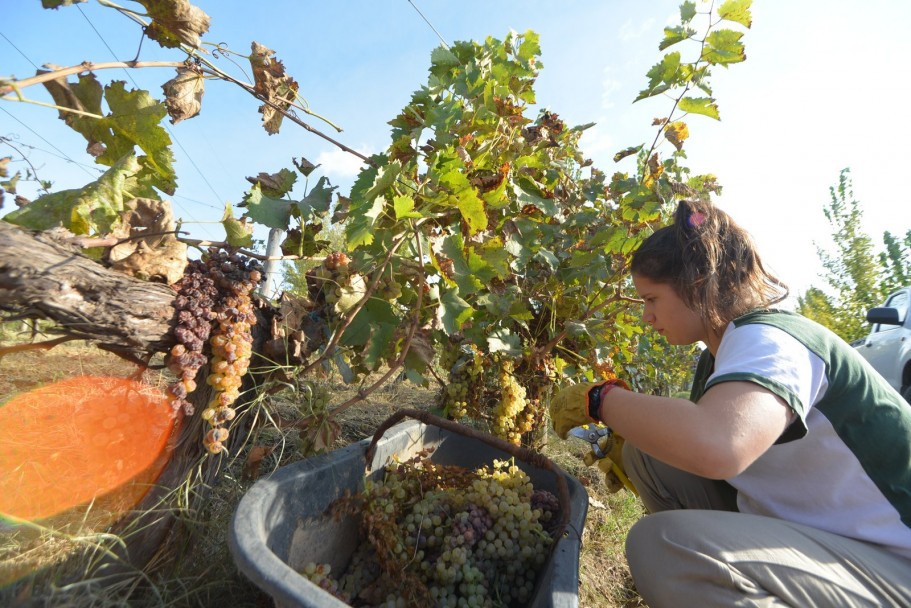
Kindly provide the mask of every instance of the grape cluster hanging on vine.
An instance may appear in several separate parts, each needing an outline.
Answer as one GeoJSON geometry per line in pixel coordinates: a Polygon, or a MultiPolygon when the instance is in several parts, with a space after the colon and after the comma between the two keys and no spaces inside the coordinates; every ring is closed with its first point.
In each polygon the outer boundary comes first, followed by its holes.
{"type": "Polygon", "coordinates": [[[174,334],[178,341],[169,352],[168,367],[179,378],[167,388],[167,393],[173,407],[182,409],[186,415],[192,415],[195,410],[186,397],[196,389],[196,377],[200,369],[209,361],[210,367],[206,382],[213,388],[213,397],[201,415],[211,426],[204,439],[205,446],[213,454],[221,452],[229,435],[226,425],[237,415],[231,406],[239,397],[243,374],[247,372],[252,352],[252,326],[257,323],[250,295],[263,279],[260,263],[237,253],[211,248],[202,259],[189,262],[183,278],[175,286],[179,292],[174,304],[178,312],[174,334]],[[207,356],[206,343],[210,346],[207,356]]]}

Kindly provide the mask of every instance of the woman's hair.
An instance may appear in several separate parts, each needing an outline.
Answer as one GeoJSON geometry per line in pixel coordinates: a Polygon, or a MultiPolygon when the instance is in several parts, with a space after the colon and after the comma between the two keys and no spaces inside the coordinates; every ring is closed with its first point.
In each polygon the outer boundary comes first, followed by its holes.
{"type": "Polygon", "coordinates": [[[632,256],[631,272],[656,282],[670,284],[688,307],[700,315],[711,330],[720,331],[733,319],[756,308],[767,308],[785,299],[788,294],[788,287],[764,268],[751,236],[727,214],[709,202],[691,201],[680,201],[674,214],[673,223],[657,230],[645,240],[632,256]]]}

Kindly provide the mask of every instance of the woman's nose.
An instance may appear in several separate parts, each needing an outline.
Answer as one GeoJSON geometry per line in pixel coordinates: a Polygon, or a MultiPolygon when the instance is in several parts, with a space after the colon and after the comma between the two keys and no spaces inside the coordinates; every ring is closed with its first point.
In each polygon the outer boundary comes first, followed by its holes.
{"type": "Polygon", "coordinates": [[[647,310],[643,310],[642,318],[644,322],[653,327],[655,320],[655,315],[651,311],[647,310]]]}

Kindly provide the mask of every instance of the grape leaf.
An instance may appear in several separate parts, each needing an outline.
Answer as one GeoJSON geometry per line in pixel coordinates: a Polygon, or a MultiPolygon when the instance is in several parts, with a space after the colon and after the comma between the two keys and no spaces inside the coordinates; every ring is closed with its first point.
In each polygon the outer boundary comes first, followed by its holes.
{"type": "Polygon", "coordinates": [[[283,63],[279,60],[273,58],[275,52],[271,49],[254,41],[251,45],[250,61],[254,77],[254,92],[259,98],[268,102],[260,106],[259,111],[263,116],[263,125],[268,134],[272,135],[278,132],[284,116],[283,111],[287,111],[291,103],[296,97],[299,85],[293,78],[286,74],[283,63]]]}
{"type": "Polygon", "coordinates": [[[744,46],[740,41],[744,33],[726,29],[712,31],[706,38],[706,43],[702,53],[701,60],[705,61],[712,64],[725,65],[744,61],[746,57],[744,50],[744,46]]]}
{"type": "Polygon", "coordinates": [[[665,37],[659,45],[659,50],[663,50],[678,43],[688,39],[697,33],[694,29],[682,26],[676,26],[672,28],[668,27],[664,28],[665,37]]]}
{"type": "Polygon", "coordinates": [[[451,335],[460,331],[465,323],[474,316],[475,310],[467,302],[460,297],[457,288],[453,288],[445,291],[440,299],[440,305],[437,310],[437,317],[446,332],[451,335]]]}
{"type": "Polygon", "coordinates": [[[272,228],[288,230],[291,216],[292,202],[267,196],[263,192],[258,181],[244,196],[242,205],[246,207],[246,216],[256,223],[272,228]]]}
{"type": "Polygon", "coordinates": [[[246,180],[252,184],[259,184],[263,194],[269,197],[278,199],[291,191],[297,179],[297,174],[290,170],[283,168],[279,172],[271,174],[261,172],[255,177],[246,177],[246,180]]]}
{"type": "Polygon", "coordinates": [[[718,108],[713,98],[700,97],[696,98],[686,97],[681,99],[678,105],[679,109],[684,112],[704,115],[719,120],[720,118],[718,108]]]}
{"type": "Polygon", "coordinates": [[[448,200],[449,203],[455,205],[459,210],[469,229],[469,234],[474,234],[487,228],[487,218],[484,203],[478,196],[476,190],[471,184],[465,173],[457,168],[453,168],[439,176],[440,183],[450,190],[451,194],[448,200]]]}
{"type": "Polygon", "coordinates": [[[384,203],[384,199],[377,198],[367,203],[366,208],[362,206],[357,209],[357,213],[355,214],[355,209],[351,209],[346,227],[347,244],[349,250],[353,250],[359,246],[372,244],[374,240],[374,232],[373,227],[376,220],[383,211],[384,203]]]}
{"type": "MultiPolygon", "coordinates": [[[[99,116],[103,114],[101,103],[103,96],[103,89],[93,72],[78,76],[77,83],[71,84],[64,78],[58,78],[42,84],[58,106],[95,114],[99,116]]],[[[87,141],[87,151],[97,157],[105,150],[105,143],[110,137],[110,133],[103,121],[71,112],[60,110],[57,115],[70,127],[82,135],[87,141]]],[[[47,73],[39,69],[38,74],[47,73]]]]}
{"type": "Polygon", "coordinates": [[[42,7],[46,9],[56,9],[62,6],[70,6],[78,3],[82,3],[88,0],[42,0],[42,7]]]}
{"type": "Polygon", "coordinates": [[[682,149],[684,141],[689,137],[689,133],[687,125],[681,121],[675,121],[665,126],[664,133],[666,138],[678,151],[682,149]]]}
{"type": "Polygon", "coordinates": [[[191,67],[178,67],[176,76],[161,86],[166,97],[165,104],[172,124],[176,124],[186,119],[192,118],[200,113],[205,84],[201,72],[191,67]]]}
{"type": "Polygon", "coordinates": [[[665,55],[661,61],[653,66],[647,73],[649,79],[649,83],[647,88],[639,93],[634,102],[662,93],[678,82],[680,78],[680,52],[673,52],[665,55]]]}
{"type": "Polygon", "coordinates": [[[444,238],[440,251],[452,261],[451,280],[457,283],[460,293],[467,296],[474,293],[483,288],[484,284],[483,279],[475,273],[465,253],[465,247],[460,235],[456,234],[444,238]]]}
{"type": "Polygon", "coordinates": [[[95,181],[77,189],[65,190],[41,196],[23,208],[12,212],[4,216],[4,220],[30,229],[45,230],[61,225],[75,234],[102,235],[110,233],[121,221],[121,214],[124,210],[124,197],[123,186],[125,179],[139,171],[140,166],[135,156],[131,154],[121,159],[95,181]]]}
{"type": "Polygon", "coordinates": [[[315,221],[327,215],[331,204],[332,193],[337,187],[331,185],[327,177],[323,176],[318,181],[303,200],[297,202],[296,205],[300,213],[302,219],[306,222],[315,221]]]}
{"type": "Polygon", "coordinates": [[[381,361],[398,325],[398,320],[394,313],[391,303],[387,301],[375,298],[371,298],[357,314],[344,334],[342,344],[351,347],[367,347],[361,351],[365,363],[371,369],[375,369],[381,361]]]}
{"type": "Polygon", "coordinates": [[[221,222],[226,232],[226,239],[229,244],[234,247],[248,247],[252,246],[253,225],[248,222],[246,218],[237,219],[233,217],[233,210],[230,203],[226,203],[225,210],[221,222]]]}
{"type": "MultiPolygon", "coordinates": [[[[517,54],[517,57],[527,62],[541,55],[541,50],[539,38],[538,34],[531,30],[527,30],[522,36],[522,41],[519,46],[517,54]]],[[[537,66],[540,70],[540,65],[537,66]]]]}
{"type": "Polygon", "coordinates": [[[153,20],[144,33],[165,48],[178,48],[182,43],[197,49],[200,45],[200,36],[208,31],[210,23],[210,17],[203,11],[186,0],[134,0],[145,7],[148,15],[153,20]]]}
{"type": "Polygon", "coordinates": [[[315,169],[322,165],[315,165],[305,158],[302,157],[299,162],[296,157],[291,159],[293,163],[300,173],[306,177],[308,177],[315,169]]]}
{"type": "Polygon", "coordinates": [[[368,201],[384,194],[396,181],[402,169],[402,163],[396,160],[377,170],[375,178],[372,185],[365,191],[363,197],[368,201]]]}
{"type": "Polygon", "coordinates": [[[108,250],[106,256],[112,269],[146,280],[159,280],[171,285],[177,282],[183,275],[187,262],[187,245],[177,239],[174,233],[175,223],[170,204],[160,200],[141,198],[135,198],[125,203],[124,222],[116,232],[117,236],[128,237],[108,250]]]}
{"type": "Polygon", "coordinates": [[[720,19],[726,20],[738,23],[750,29],[752,22],[752,18],[750,9],[752,0],[727,0],[718,8],[718,15],[720,19]]]}
{"type": "Polygon", "coordinates": [[[411,196],[405,195],[394,196],[393,202],[393,206],[395,214],[397,220],[412,218],[419,218],[423,216],[418,212],[414,211],[415,205],[414,199],[411,196]]]}
{"type": "Polygon", "coordinates": [[[131,152],[137,146],[145,152],[146,156],[139,156],[138,160],[143,169],[149,172],[155,186],[168,194],[173,194],[176,188],[176,177],[173,167],[173,153],[170,148],[172,142],[166,130],[160,124],[167,112],[164,104],[152,98],[147,91],[140,90],[126,91],[124,81],[114,81],[105,88],[105,98],[111,111],[110,115],[99,122],[110,131],[104,142],[107,146],[105,153],[98,157],[97,162],[108,165],[124,155],[131,152]]]}
{"type": "Polygon", "coordinates": [[[687,0],[679,6],[680,10],[681,22],[684,24],[689,23],[695,17],[696,13],[696,6],[694,2],[687,0]]]}
{"type": "Polygon", "coordinates": [[[491,333],[487,340],[488,348],[491,353],[501,352],[512,357],[518,356],[522,354],[522,345],[520,336],[516,335],[505,328],[498,328],[491,333]]]}

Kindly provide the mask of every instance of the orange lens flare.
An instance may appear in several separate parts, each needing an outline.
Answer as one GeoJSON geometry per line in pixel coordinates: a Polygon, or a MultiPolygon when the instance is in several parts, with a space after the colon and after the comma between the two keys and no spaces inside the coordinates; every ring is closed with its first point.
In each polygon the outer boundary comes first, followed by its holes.
{"type": "Polygon", "coordinates": [[[103,509],[113,518],[135,506],[151,488],[170,456],[177,416],[160,390],[137,381],[110,377],[80,376],[44,386],[12,398],[0,408],[0,515],[34,522],[92,503],[92,509],[103,509]]]}

